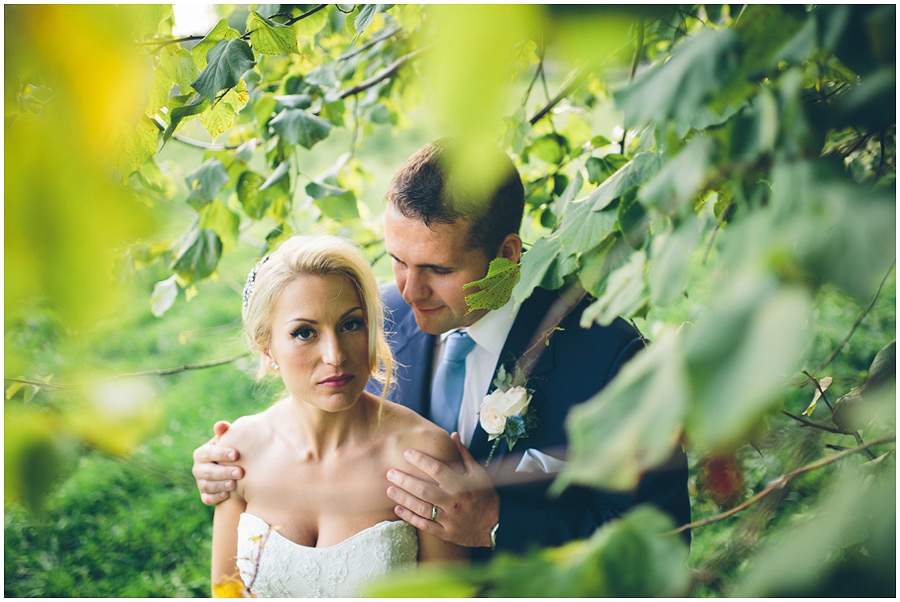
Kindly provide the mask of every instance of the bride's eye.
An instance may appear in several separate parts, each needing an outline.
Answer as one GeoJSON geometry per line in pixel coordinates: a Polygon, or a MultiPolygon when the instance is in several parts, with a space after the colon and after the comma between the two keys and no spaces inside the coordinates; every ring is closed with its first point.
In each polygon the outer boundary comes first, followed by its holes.
{"type": "Polygon", "coordinates": [[[315,334],[313,330],[309,328],[303,327],[304,328],[299,328],[292,332],[291,335],[294,338],[304,341],[310,340],[315,334]]]}
{"type": "Polygon", "coordinates": [[[364,328],[364,324],[363,320],[357,319],[351,319],[344,324],[343,329],[346,332],[353,332],[358,331],[364,328]]]}

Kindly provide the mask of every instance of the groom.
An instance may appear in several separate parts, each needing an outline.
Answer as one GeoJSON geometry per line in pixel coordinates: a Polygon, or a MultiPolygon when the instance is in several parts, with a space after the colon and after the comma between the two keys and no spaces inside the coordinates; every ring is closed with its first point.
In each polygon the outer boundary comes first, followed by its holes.
{"type": "MultiPolygon", "coordinates": [[[[667,466],[645,474],[636,490],[622,494],[572,486],[555,499],[546,495],[550,483],[564,464],[566,449],[564,422],[570,408],[594,396],[644,344],[641,335],[621,318],[606,327],[580,328],[579,319],[587,300],[573,307],[557,293],[538,289],[517,309],[512,301],[499,310],[468,312],[463,285],[484,278],[491,260],[500,256],[517,264],[523,249],[518,233],[524,210],[524,192],[518,172],[505,154],[493,150],[478,161],[493,163],[502,175],[495,184],[477,183],[457,168],[458,159],[471,156],[461,139],[442,139],[430,144],[412,156],[395,175],[388,190],[385,223],[385,248],[392,259],[396,286],[383,288],[389,340],[399,366],[389,398],[418,412],[451,431],[465,464],[461,472],[416,450],[408,450],[405,459],[433,478],[436,484],[426,483],[398,467],[388,472],[388,496],[397,503],[396,514],[414,526],[447,541],[473,548],[474,558],[489,558],[492,549],[523,551],[530,546],[550,546],[590,536],[597,527],[641,503],[652,503],[669,514],[678,525],[690,522],[685,452],[676,447],[667,466]],[[500,365],[511,372],[526,350],[540,349],[526,386],[534,392],[530,405],[536,424],[511,452],[501,442],[487,468],[484,464],[492,446],[477,419],[481,401],[490,390],[500,365]],[[442,357],[457,332],[465,332],[468,340],[461,399],[444,400],[447,386],[431,387],[442,357]],[[552,336],[535,347],[536,338],[549,331],[552,336]]],[[[230,451],[208,443],[194,451],[194,473],[205,504],[218,503],[233,486],[231,468],[210,463],[225,460],[230,451]]],[[[228,425],[217,423],[217,435],[228,425]]]]}

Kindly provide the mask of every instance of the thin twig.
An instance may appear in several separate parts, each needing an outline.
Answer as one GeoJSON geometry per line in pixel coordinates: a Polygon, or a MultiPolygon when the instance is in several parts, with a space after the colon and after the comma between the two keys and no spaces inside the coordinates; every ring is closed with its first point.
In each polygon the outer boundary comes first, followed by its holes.
{"type": "Polygon", "coordinates": [[[702,264],[705,266],[716,235],[725,219],[728,212],[734,204],[733,200],[730,200],[728,204],[721,213],[712,231],[703,257],[702,264]]]}
{"type": "Polygon", "coordinates": [[[347,52],[338,57],[337,61],[345,61],[367,50],[378,43],[391,37],[402,30],[399,26],[384,29],[378,36],[374,37],[366,43],[360,47],[347,52]]]}
{"type": "Polygon", "coordinates": [[[813,422],[800,417],[783,410],[782,413],[791,418],[799,422],[804,426],[826,431],[835,434],[846,435],[850,435],[850,433],[838,428],[830,427],[813,422]]]}
{"type": "Polygon", "coordinates": [[[824,362],[812,372],[817,374],[835,359],[842,349],[847,343],[861,323],[871,310],[876,302],[887,279],[895,267],[896,259],[895,259],[880,283],[877,290],[870,303],[858,317],[847,334],[841,341],[824,362]]]}
{"type": "Polygon", "coordinates": [[[802,373],[806,375],[815,385],[821,397],[825,402],[833,416],[834,413],[834,409],[826,397],[825,392],[822,388],[818,380],[808,372],[804,370],[802,373]]]}
{"type": "Polygon", "coordinates": [[[534,125],[552,110],[556,105],[570,94],[581,82],[585,75],[586,69],[582,66],[572,74],[567,82],[562,87],[558,93],[543,107],[529,119],[530,125],[534,125]]]}
{"type": "Polygon", "coordinates": [[[376,73],[371,77],[348,89],[343,91],[339,94],[338,98],[343,99],[357,94],[370,88],[394,75],[405,63],[426,49],[422,48],[414,51],[395,60],[392,64],[376,73]]]}
{"type": "Polygon", "coordinates": [[[169,375],[185,371],[203,369],[228,364],[250,355],[248,351],[233,356],[201,364],[185,365],[172,368],[160,369],[118,374],[105,379],[87,383],[52,383],[36,380],[11,377],[4,377],[4,381],[34,386],[46,391],[58,389],[81,387],[123,378],[130,378],[142,376],[161,375],[169,375]]]}
{"type": "Polygon", "coordinates": [[[814,470],[835,462],[843,458],[862,451],[876,445],[895,441],[895,435],[891,435],[854,448],[850,448],[791,472],[781,477],[747,501],[723,513],[684,525],[666,533],[666,535],[673,535],[691,529],[708,525],[728,518],[744,510],[775,491],[783,487],[796,478],[814,470]]]}

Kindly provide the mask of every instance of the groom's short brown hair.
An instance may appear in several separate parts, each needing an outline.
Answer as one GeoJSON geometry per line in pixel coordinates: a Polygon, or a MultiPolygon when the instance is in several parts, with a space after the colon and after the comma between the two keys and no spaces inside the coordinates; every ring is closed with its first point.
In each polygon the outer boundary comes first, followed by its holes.
{"type": "Polygon", "coordinates": [[[453,224],[464,221],[470,226],[468,241],[470,248],[483,250],[488,257],[493,257],[508,234],[518,234],[524,210],[524,189],[518,172],[508,156],[494,147],[486,147],[463,138],[442,138],[427,145],[411,156],[392,178],[385,200],[405,217],[421,221],[427,226],[436,223],[453,224]],[[473,176],[472,163],[466,168],[466,160],[475,157],[481,163],[475,169],[489,163],[490,169],[482,170],[487,176],[473,176]]]}

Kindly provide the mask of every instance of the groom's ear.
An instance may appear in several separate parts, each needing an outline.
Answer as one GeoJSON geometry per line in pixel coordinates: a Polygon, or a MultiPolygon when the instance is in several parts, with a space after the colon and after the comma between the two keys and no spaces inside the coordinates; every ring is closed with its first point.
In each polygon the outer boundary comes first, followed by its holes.
{"type": "Polygon", "coordinates": [[[518,263],[520,259],[522,251],[522,241],[518,234],[510,233],[505,237],[498,250],[497,257],[505,258],[514,263],[518,263]]]}

